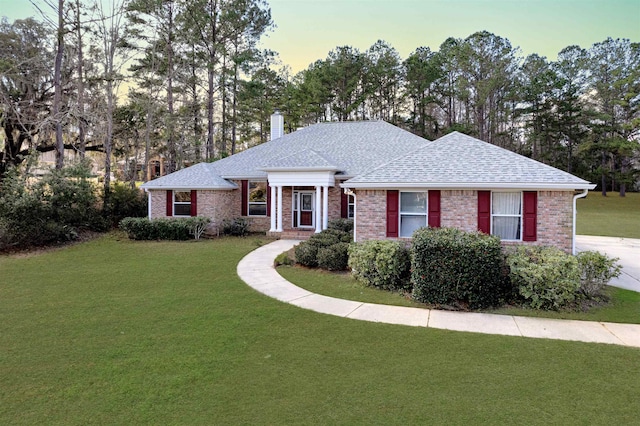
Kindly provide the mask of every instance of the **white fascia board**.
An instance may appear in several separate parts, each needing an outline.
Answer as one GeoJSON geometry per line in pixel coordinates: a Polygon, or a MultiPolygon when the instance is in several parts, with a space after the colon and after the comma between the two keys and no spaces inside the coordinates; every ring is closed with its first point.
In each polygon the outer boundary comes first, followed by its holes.
{"type": "Polygon", "coordinates": [[[296,172],[300,173],[309,172],[320,172],[318,171],[334,172],[338,171],[338,168],[332,166],[330,167],[325,167],[320,166],[316,167],[286,167],[260,168],[257,170],[262,170],[268,173],[279,172],[296,172]]]}
{"type": "Polygon", "coordinates": [[[377,189],[406,189],[421,188],[471,190],[477,189],[486,190],[496,189],[543,190],[573,190],[594,189],[596,185],[587,182],[583,184],[563,184],[541,183],[444,183],[439,182],[419,183],[365,183],[361,182],[355,183],[350,183],[346,182],[339,185],[343,188],[364,189],[376,190],[377,189]]]}
{"type": "Polygon", "coordinates": [[[223,187],[208,187],[186,186],[172,186],[150,187],[146,187],[142,188],[146,191],[163,190],[222,190],[220,191],[229,190],[234,190],[239,188],[236,184],[232,187],[227,186],[223,187]]]}
{"type": "Polygon", "coordinates": [[[327,186],[331,187],[335,186],[335,179],[333,171],[310,171],[300,172],[286,171],[278,170],[280,171],[268,172],[268,181],[270,186],[327,186]]]}
{"type": "Polygon", "coordinates": [[[259,181],[260,180],[264,181],[267,177],[266,173],[261,175],[221,175],[222,178],[229,180],[255,180],[259,181]]]}

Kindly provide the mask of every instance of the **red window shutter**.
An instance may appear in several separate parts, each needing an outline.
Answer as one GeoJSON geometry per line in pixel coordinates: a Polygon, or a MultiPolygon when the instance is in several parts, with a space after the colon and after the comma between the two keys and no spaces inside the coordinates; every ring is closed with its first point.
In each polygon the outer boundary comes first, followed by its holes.
{"type": "Polygon", "coordinates": [[[247,216],[248,214],[248,180],[242,180],[241,183],[241,204],[242,202],[241,209],[241,216],[247,216]]]}
{"type": "Polygon", "coordinates": [[[197,190],[192,190],[190,196],[191,206],[190,215],[192,216],[196,216],[198,215],[197,204],[197,190]]]}
{"type": "Polygon", "coordinates": [[[537,192],[533,191],[525,191],[523,194],[523,241],[537,241],[537,192]]]}
{"type": "Polygon", "coordinates": [[[171,190],[167,190],[166,193],[166,216],[169,217],[173,216],[173,191],[171,190]]]}
{"type": "Polygon", "coordinates": [[[440,204],[441,196],[441,190],[428,190],[428,227],[438,228],[440,227],[441,217],[441,208],[440,204]]]}
{"type": "Polygon", "coordinates": [[[266,207],[267,217],[270,217],[271,215],[271,187],[270,187],[267,182],[267,190],[266,199],[267,205],[266,207]]]}
{"type": "Polygon", "coordinates": [[[387,193],[387,237],[398,237],[399,225],[399,190],[388,190],[387,193]]]}
{"type": "Polygon", "coordinates": [[[491,191],[478,191],[478,230],[489,235],[491,231],[491,191]]]}
{"type": "Polygon", "coordinates": [[[349,197],[343,190],[341,193],[341,218],[348,218],[348,207],[349,197]]]}

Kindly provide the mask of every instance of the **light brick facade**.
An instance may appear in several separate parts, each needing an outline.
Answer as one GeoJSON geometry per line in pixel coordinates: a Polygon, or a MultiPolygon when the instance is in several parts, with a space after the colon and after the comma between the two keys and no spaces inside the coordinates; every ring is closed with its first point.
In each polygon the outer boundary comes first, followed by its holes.
{"type": "MultiPolygon", "coordinates": [[[[538,191],[537,230],[537,238],[535,242],[504,243],[505,245],[522,244],[554,246],[568,252],[572,250],[572,191],[538,191]]],[[[386,239],[386,200],[387,192],[383,190],[356,190],[356,237],[358,242],[375,239],[386,239]]],[[[441,190],[441,226],[458,228],[470,232],[477,230],[477,190],[441,190]]],[[[198,215],[210,217],[212,221],[210,232],[219,232],[223,222],[240,216],[242,198],[240,190],[225,191],[201,190],[198,194],[198,215]]],[[[283,220],[283,231],[293,231],[293,191],[315,191],[315,187],[284,187],[282,192],[283,220]]],[[[166,191],[151,190],[151,218],[166,217],[166,191]]],[[[329,188],[329,220],[341,218],[341,189],[337,180],[335,186],[329,188]]],[[[255,232],[267,232],[270,228],[270,217],[258,217],[244,216],[250,223],[250,231],[255,232]]],[[[242,182],[236,181],[240,189],[242,182]]]]}
{"type": "MultiPolygon", "coordinates": [[[[572,249],[572,201],[573,193],[569,191],[538,191],[537,220],[537,238],[535,242],[503,243],[507,245],[520,244],[554,246],[570,253],[572,249]]],[[[356,241],[362,241],[378,239],[386,239],[386,190],[356,190],[356,241]]],[[[441,190],[441,227],[454,227],[469,232],[477,231],[477,190],[441,190]]]]}
{"type": "MultiPolygon", "coordinates": [[[[241,189],[236,190],[197,190],[197,207],[198,215],[211,218],[212,222],[209,228],[209,232],[216,233],[220,231],[224,221],[242,217],[248,220],[250,232],[266,232],[270,229],[271,217],[247,216],[241,216],[242,206],[242,198],[241,189]]],[[[283,187],[283,231],[289,231],[294,230],[293,223],[293,203],[292,199],[294,188],[290,187],[283,187]]],[[[151,218],[166,218],[166,190],[150,190],[151,198],[151,218]]],[[[340,181],[336,181],[336,187],[329,187],[329,195],[328,199],[329,211],[328,217],[330,221],[341,217],[341,196],[342,190],[339,186],[340,181]]],[[[315,191],[315,187],[295,187],[296,191],[315,191]]],[[[234,180],[239,189],[243,187],[240,180],[234,180]]]]}

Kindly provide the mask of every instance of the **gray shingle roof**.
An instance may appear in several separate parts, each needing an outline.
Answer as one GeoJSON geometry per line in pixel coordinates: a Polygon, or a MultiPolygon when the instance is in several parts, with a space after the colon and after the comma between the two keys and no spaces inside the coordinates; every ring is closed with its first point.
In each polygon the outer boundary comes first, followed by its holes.
{"type": "Polygon", "coordinates": [[[492,188],[579,189],[585,189],[594,187],[589,182],[555,168],[458,132],[453,132],[408,154],[346,181],[343,186],[354,188],[376,188],[429,186],[447,188],[492,188]]]}
{"type": "Polygon", "coordinates": [[[431,142],[383,121],[366,121],[364,122],[337,122],[321,123],[298,130],[282,137],[209,164],[201,173],[191,173],[192,166],[144,184],[144,189],[169,189],[174,183],[183,188],[191,184],[193,188],[202,188],[209,182],[213,185],[221,185],[220,179],[239,179],[266,178],[267,174],[264,167],[300,167],[305,157],[318,167],[335,166],[337,173],[346,176],[356,176],[403,154],[414,150],[431,142]],[[209,175],[217,175],[217,179],[209,175]],[[316,155],[308,152],[315,151],[316,155]]]}
{"type": "Polygon", "coordinates": [[[227,190],[236,189],[237,185],[219,176],[215,171],[212,163],[199,163],[194,165],[151,181],[144,183],[141,187],[144,189],[214,189],[227,190]]]}
{"type": "Polygon", "coordinates": [[[351,178],[342,186],[354,188],[407,188],[423,186],[450,188],[592,189],[594,185],[570,174],[466,135],[455,132],[431,142],[382,121],[364,122],[340,122],[322,123],[307,127],[213,163],[200,163],[144,184],[144,189],[234,189],[238,187],[227,179],[265,179],[269,170],[335,170],[336,174],[351,178]]]}
{"type": "Polygon", "coordinates": [[[330,160],[315,150],[304,150],[295,153],[283,158],[275,159],[264,164],[261,168],[268,171],[275,170],[303,170],[307,169],[338,170],[338,167],[330,160]]]}

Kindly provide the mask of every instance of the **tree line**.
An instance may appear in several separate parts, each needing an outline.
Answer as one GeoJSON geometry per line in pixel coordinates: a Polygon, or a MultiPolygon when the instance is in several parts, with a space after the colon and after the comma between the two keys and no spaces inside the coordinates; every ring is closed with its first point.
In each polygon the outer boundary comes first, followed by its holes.
{"type": "Polygon", "coordinates": [[[596,182],[602,191],[634,189],[640,170],[640,43],[609,38],[586,49],[576,46],[565,47],[554,62],[536,54],[524,57],[506,38],[484,31],[462,38],[447,38],[436,51],[419,46],[404,60],[390,44],[380,40],[364,52],[351,46],[340,46],[295,75],[279,61],[277,53],[259,49],[259,39],[273,27],[269,6],[264,0],[60,0],[50,3],[59,18],[55,21],[31,19],[0,22],[0,145],[0,177],[11,167],[22,164],[30,154],[55,150],[58,168],[64,166],[64,153],[73,151],[82,159],[90,150],[105,153],[105,196],[109,195],[111,159],[124,162],[128,181],[139,179],[136,163],[141,158],[145,165],[154,154],[164,156],[167,173],[199,161],[211,161],[269,140],[269,116],[276,108],[283,113],[287,132],[319,121],[384,120],[431,140],[455,129],[596,182]]]}

